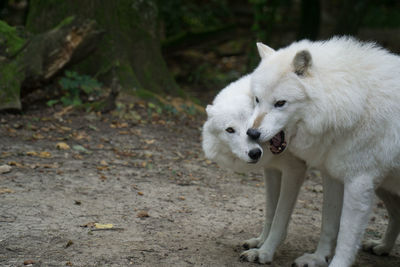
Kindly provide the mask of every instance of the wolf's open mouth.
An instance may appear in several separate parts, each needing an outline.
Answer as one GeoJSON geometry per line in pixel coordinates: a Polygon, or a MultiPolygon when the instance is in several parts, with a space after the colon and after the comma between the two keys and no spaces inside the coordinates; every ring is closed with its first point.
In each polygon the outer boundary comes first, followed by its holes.
{"type": "Polygon", "coordinates": [[[270,145],[269,147],[271,152],[274,154],[279,154],[285,150],[287,144],[285,140],[285,136],[284,131],[282,131],[277,134],[269,141],[270,145]]]}

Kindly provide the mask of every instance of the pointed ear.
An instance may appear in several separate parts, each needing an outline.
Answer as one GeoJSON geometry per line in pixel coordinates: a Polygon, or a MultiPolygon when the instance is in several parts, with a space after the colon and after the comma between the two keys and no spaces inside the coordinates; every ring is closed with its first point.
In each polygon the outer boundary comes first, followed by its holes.
{"type": "Polygon", "coordinates": [[[207,116],[209,117],[213,116],[212,115],[213,106],[211,105],[207,105],[206,110],[207,116]]]}
{"type": "Polygon", "coordinates": [[[258,51],[258,52],[260,56],[262,59],[266,58],[272,54],[275,50],[260,42],[258,42],[256,43],[258,51]]]}
{"type": "Polygon", "coordinates": [[[304,76],[312,65],[312,58],[310,52],[306,50],[298,51],[294,58],[293,61],[294,72],[298,75],[300,76],[304,76]]]}

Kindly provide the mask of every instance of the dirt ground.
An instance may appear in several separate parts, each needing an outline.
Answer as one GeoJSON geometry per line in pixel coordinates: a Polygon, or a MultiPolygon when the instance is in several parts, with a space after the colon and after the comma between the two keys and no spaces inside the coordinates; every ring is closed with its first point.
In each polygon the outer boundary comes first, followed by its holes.
{"type": "MultiPolygon", "coordinates": [[[[22,115],[0,115],[0,166],[6,164],[11,166],[11,172],[0,174],[0,266],[23,266],[30,263],[34,266],[249,266],[260,266],[257,264],[239,261],[242,241],[258,235],[261,230],[264,210],[263,181],[262,174],[256,173],[247,175],[230,173],[221,169],[204,158],[201,148],[200,133],[204,116],[175,119],[159,117],[139,122],[125,121],[112,116],[49,108],[29,111],[22,115]],[[113,228],[103,229],[93,228],[94,223],[103,224],[113,224],[113,228]]],[[[318,178],[308,178],[303,187],[289,229],[287,239],[276,254],[273,266],[290,266],[295,258],[314,249],[318,239],[320,226],[322,189],[318,178]]],[[[400,245],[399,241],[390,256],[380,257],[363,252],[358,253],[356,266],[400,266],[400,245]]],[[[384,232],[387,221],[386,211],[378,201],[364,238],[378,238],[384,232]]]]}

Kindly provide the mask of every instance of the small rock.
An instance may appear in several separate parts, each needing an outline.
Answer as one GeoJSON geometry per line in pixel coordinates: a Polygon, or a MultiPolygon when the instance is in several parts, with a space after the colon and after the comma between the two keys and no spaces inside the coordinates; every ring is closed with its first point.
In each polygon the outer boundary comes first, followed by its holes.
{"type": "Polygon", "coordinates": [[[0,174],[3,174],[11,172],[12,167],[8,165],[1,165],[0,168],[0,174]]]}
{"type": "Polygon", "coordinates": [[[25,260],[24,263],[24,265],[31,265],[35,263],[35,261],[33,260],[25,260]]]}

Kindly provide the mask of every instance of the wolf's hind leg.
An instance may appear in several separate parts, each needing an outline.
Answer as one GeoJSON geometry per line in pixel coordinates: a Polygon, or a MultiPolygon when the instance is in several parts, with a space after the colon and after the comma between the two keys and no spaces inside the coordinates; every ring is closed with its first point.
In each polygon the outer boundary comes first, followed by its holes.
{"type": "Polygon", "coordinates": [[[369,240],[363,244],[363,250],[370,252],[377,255],[388,255],[392,249],[398,236],[400,232],[400,197],[382,188],[376,190],[377,196],[383,201],[389,215],[389,221],[387,229],[382,239],[380,240],[369,240]]]}

